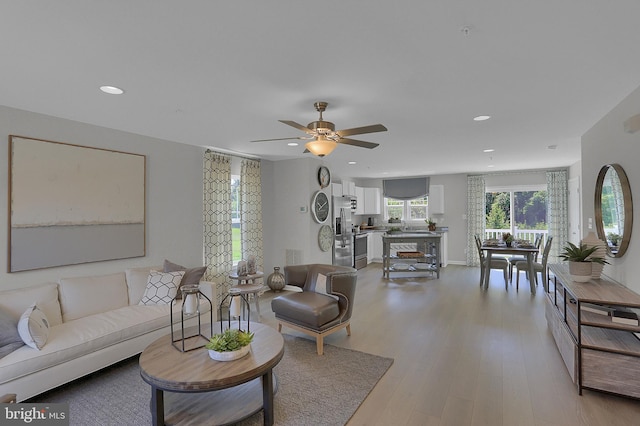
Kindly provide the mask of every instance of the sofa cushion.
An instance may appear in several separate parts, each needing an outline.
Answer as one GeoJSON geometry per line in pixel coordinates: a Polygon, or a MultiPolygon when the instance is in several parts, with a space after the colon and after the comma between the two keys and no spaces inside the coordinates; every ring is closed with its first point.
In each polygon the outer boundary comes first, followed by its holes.
{"type": "Polygon", "coordinates": [[[16,324],[27,308],[35,302],[45,314],[48,319],[51,326],[62,324],[61,306],[60,308],[59,297],[58,284],[54,283],[45,283],[35,286],[23,287],[19,289],[11,290],[0,292],[0,308],[3,308],[14,317],[16,324]]]}
{"type": "Polygon", "coordinates": [[[181,286],[186,285],[198,285],[203,276],[206,271],[206,266],[199,267],[193,268],[187,268],[183,266],[176,264],[165,259],[163,267],[163,272],[168,272],[183,271],[185,272],[184,276],[181,281],[180,285],[178,289],[178,297],[181,297],[179,290],[181,286]]]}
{"type": "Polygon", "coordinates": [[[184,275],[184,271],[168,272],[167,273],[151,270],[149,273],[147,284],[144,295],[139,303],[141,305],[165,305],[170,304],[177,294],[177,290],[184,275]]]}
{"type": "Polygon", "coordinates": [[[127,282],[129,299],[129,305],[138,305],[143,296],[144,295],[150,270],[161,270],[162,268],[158,266],[154,267],[144,267],[130,268],[125,270],[126,282],[127,282]]]}
{"type": "Polygon", "coordinates": [[[46,343],[49,331],[49,323],[43,311],[42,312],[34,302],[22,315],[18,323],[18,333],[26,345],[35,349],[40,350],[46,343]]]}
{"type": "Polygon", "coordinates": [[[25,345],[18,332],[18,323],[10,312],[6,311],[4,308],[0,308],[0,358],[25,345]]]}
{"type": "Polygon", "coordinates": [[[120,308],[128,305],[128,292],[124,272],[106,275],[68,278],[63,278],[59,280],[60,290],[60,300],[62,311],[63,322],[70,321],[87,316],[120,308]]]}

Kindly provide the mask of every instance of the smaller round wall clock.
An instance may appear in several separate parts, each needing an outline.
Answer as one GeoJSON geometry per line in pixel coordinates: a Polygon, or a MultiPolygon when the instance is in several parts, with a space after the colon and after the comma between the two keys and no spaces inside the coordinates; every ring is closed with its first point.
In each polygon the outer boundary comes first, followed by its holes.
{"type": "Polygon", "coordinates": [[[330,172],[328,168],[324,166],[321,166],[318,170],[318,181],[321,188],[324,188],[328,186],[331,182],[331,177],[330,172]]]}
{"type": "Polygon", "coordinates": [[[333,245],[334,235],[333,237],[333,232],[332,228],[328,225],[322,225],[319,231],[318,236],[318,241],[321,251],[325,252],[331,249],[333,245]]]}
{"type": "Polygon", "coordinates": [[[312,214],[317,223],[324,223],[328,218],[330,209],[329,200],[326,194],[321,191],[317,191],[313,196],[311,208],[312,214]]]}

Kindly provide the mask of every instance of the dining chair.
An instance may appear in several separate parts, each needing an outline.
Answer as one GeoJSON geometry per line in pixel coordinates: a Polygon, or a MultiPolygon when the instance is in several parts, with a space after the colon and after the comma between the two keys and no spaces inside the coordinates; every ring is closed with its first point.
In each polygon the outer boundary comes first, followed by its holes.
{"type": "MultiPolygon", "coordinates": [[[[491,257],[490,270],[495,269],[502,270],[503,272],[505,283],[505,287],[507,287],[509,282],[508,273],[509,265],[508,261],[504,258],[497,258],[491,257]]],[[[485,278],[484,274],[485,274],[486,263],[488,260],[484,254],[484,252],[481,247],[482,247],[482,241],[478,235],[474,235],[475,240],[479,255],[481,271],[480,278],[480,286],[482,286],[485,278]]]]}
{"type": "MultiPolygon", "coordinates": [[[[513,281],[513,268],[516,263],[520,261],[525,261],[528,259],[524,256],[518,255],[514,255],[508,259],[509,263],[509,278],[512,283],[513,281]]],[[[537,233],[534,241],[534,245],[537,250],[534,256],[534,260],[536,263],[538,259],[538,255],[540,248],[542,240],[542,233],[537,233]]]]}
{"type": "MultiPolygon", "coordinates": [[[[544,288],[545,292],[548,292],[548,273],[547,264],[553,238],[552,236],[549,236],[545,245],[542,257],[542,263],[535,262],[533,263],[534,271],[534,277],[529,277],[530,280],[533,279],[535,280],[537,286],[537,274],[540,273],[544,288]]],[[[526,260],[517,262],[514,266],[517,269],[516,274],[516,290],[518,290],[519,284],[519,280],[520,272],[525,272],[529,270],[528,262],[526,260]]]]}

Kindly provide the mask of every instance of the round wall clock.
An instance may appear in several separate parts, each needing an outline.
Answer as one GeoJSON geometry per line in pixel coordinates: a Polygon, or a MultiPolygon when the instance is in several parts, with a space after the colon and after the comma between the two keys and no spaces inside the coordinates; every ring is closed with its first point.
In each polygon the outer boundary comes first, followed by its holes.
{"type": "Polygon", "coordinates": [[[318,237],[318,241],[320,248],[323,252],[330,250],[333,245],[333,237],[334,239],[332,228],[328,225],[322,225],[319,231],[318,237]]]}
{"type": "Polygon", "coordinates": [[[330,172],[328,168],[324,166],[321,166],[318,170],[318,181],[321,188],[324,188],[328,186],[331,182],[331,177],[330,172]]]}
{"type": "Polygon", "coordinates": [[[317,191],[313,196],[311,208],[312,214],[315,220],[319,223],[324,223],[328,218],[330,209],[329,200],[326,194],[321,191],[317,191]]]}

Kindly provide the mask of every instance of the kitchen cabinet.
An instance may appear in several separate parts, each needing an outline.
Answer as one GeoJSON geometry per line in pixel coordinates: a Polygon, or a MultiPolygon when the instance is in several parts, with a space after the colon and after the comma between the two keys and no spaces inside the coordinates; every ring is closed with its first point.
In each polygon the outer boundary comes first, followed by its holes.
{"type": "Polygon", "coordinates": [[[342,184],[338,183],[332,183],[331,186],[331,195],[334,196],[338,196],[338,197],[343,195],[343,188],[342,184]]]}
{"type": "Polygon", "coordinates": [[[597,390],[635,398],[640,398],[640,355],[640,327],[637,322],[631,325],[612,321],[611,313],[623,309],[631,310],[640,308],[640,295],[603,275],[600,279],[579,283],[572,281],[566,264],[552,264],[550,269],[554,276],[550,284],[545,307],[545,316],[552,335],[573,382],[577,385],[579,394],[585,389],[597,390]]]}
{"type": "Polygon", "coordinates": [[[345,196],[357,196],[356,191],[356,187],[355,183],[351,181],[343,180],[342,183],[342,195],[345,196]]]}
{"type": "Polygon", "coordinates": [[[362,215],[366,214],[365,211],[365,197],[364,188],[362,187],[357,187],[356,185],[355,189],[356,197],[357,201],[355,215],[362,215]]]}
{"type": "Polygon", "coordinates": [[[385,232],[383,231],[374,231],[369,233],[368,238],[368,251],[367,255],[369,264],[373,262],[378,263],[382,262],[383,247],[383,243],[382,239],[385,232]]]}
{"type": "Polygon", "coordinates": [[[372,188],[364,188],[364,210],[363,214],[381,214],[381,205],[380,189],[374,187],[372,188]]]}
{"type": "Polygon", "coordinates": [[[439,214],[444,214],[444,185],[430,185],[429,190],[429,194],[428,198],[429,206],[428,210],[430,215],[439,214]]]}

